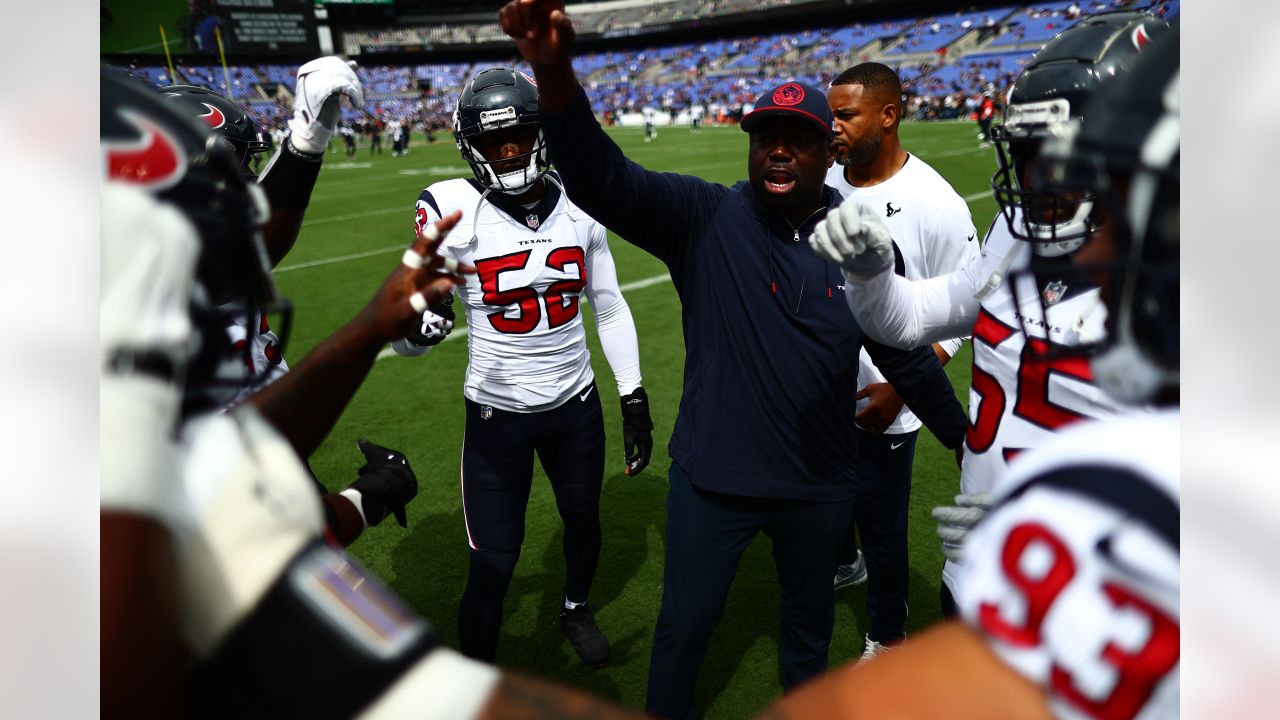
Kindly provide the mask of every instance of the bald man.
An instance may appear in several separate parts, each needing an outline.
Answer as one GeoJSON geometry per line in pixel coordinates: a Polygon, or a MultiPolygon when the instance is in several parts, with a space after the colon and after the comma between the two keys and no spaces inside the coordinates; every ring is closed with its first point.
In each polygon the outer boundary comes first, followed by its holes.
{"type": "MultiPolygon", "coordinates": [[[[944,275],[967,264],[978,255],[979,246],[967,204],[932,167],[902,148],[898,133],[901,117],[901,83],[894,69],[870,61],[847,69],[833,81],[828,97],[837,130],[835,141],[837,163],[829,170],[826,182],[846,197],[881,211],[896,244],[896,271],[912,281],[944,275]]],[[[860,357],[856,436],[861,467],[848,543],[834,579],[836,589],[853,585],[869,577],[867,600],[870,623],[863,656],[864,660],[905,638],[908,581],[907,518],[915,444],[921,423],[862,350],[860,357]],[[859,558],[854,533],[861,536],[863,556],[859,558]]],[[[964,337],[933,344],[933,349],[944,365],[960,347],[964,337]]]]}

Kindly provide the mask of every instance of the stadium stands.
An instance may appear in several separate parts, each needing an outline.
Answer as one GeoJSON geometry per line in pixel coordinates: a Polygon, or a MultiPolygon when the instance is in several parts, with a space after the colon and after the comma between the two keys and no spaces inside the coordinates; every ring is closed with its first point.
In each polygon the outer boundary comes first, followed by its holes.
{"type": "MultiPolygon", "coordinates": [[[[647,106],[675,114],[695,103],[709,107],[711,120],[734,120],[758,93],[786,78],[824,86],[846,66],[873,59],[894,66],[903,78],[911,118],[957,117],[970,111],[983,94],[999,93],[1009,86],[1027,58],[1049,38],[1085,16],[1130,5],[1126,0],[1060,0],[1027,7],[1011,6],[963,13],[810,29],[806,31],[580,54],[573,63],[596,108],[603,113],[634,113],[647,106]]],[[[468,63],[391,66],[371,62],[367,55],[358,71],[365,88],[366,108],[344,110],[344,121],[357,122],[365,118],[410,117],[416,126],[448,127],[454,98],[475,67],[468,63]]],[[[231,87],[218,66],[179,66],[174,81],[162,67],[130,67],[129,72],[158,87],[176,82],[205,85],[246,103],[266,127],[280,127],[287,118],[296,67],[282,65],[230,67],[231,87]]],[[[496,24],[465,23],[347,33],[347,49],[433,44],[483,41],[491,28],[505,41],[496,24]]],[[[610,12],[575,15],[575,22],[594,29],[672,22],[696,5],[676,0],[624,0],[610,12]]],[[[701,7],[704,14],[730,14],[762,6],[754,0],[718,0],[701,7]]],[[[1180,14],[1180,0],[1161,0],[1149,8],[1170,19],[1180,14]]],[[[766,0],[765,4],[782,4],[788,0],[766,0]]]]}

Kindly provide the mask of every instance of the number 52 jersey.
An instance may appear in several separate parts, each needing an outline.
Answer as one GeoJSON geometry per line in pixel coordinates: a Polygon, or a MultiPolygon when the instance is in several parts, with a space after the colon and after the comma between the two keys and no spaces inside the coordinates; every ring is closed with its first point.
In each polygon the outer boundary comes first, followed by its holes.
{"type": "Polygon", "coordinates": [[[464,216],[441,246],[440,253],[477,267],[477,274],[455,290],[467,313],[469,361],[463,394],[474,402],[514,412],[538,412],[556,408],[589,385],[593,376],[579,304],[583,294],[595,310],[599,335],[622,395],[641,385],[637,342],[630,312],[618,286],[605,228],[569,201],[551,177],[541,200],[528,208],[514,202],[506,195],[490,192],[485,195],[472,179],[453,179],[431,185],[421,193],[416,206],[415,224],[420,229],[458,208],[464,216]]]}
{"type": "Polygon", "coordinates": [[[980,632],[1001,659],[1047,692],[1056,717],[1108,719],[1178,717],[1180,648],[1179,561],[1179,418],[1176,410],[1129,415],[1078,423],[1014,462],[1009,476],[997,486],[992,510],[967,538],[958,602],[964,620],[980,632]]]}

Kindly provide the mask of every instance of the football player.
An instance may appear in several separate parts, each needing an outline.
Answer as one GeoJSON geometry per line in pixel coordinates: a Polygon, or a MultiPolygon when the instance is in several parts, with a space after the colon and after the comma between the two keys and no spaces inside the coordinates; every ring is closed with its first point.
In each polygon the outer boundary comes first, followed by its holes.
{"type": "MultiPolygon", "coordinates": [[[[1120,406],[1097,387],[1089,364],[1057,357],[1053,348],[1089,343],[1101,336],[1105,313],[1093,284],[1076,280],[1070,271],[1070,254],[1082,244],[1078,234],[1090,223],[1087,200],[1051,215],[1028,213],[1027,200],[1041,196],[1025,169],[1046,139],[1062,132],[1105,79],[1122,73],[1169,25],[1147,13],[1120,12],[1094,15],[1056,36],[1030,60],[1010,91],[1002,125],[991,128],[999,165],[991,181],[1001,212],[988,228],[979,258],[957,271],[929,280],[911,281],[895,274],[892,251],[878,213],[837,214],[812,237],[817,253],[845,267],[847,300],[856,318],[871,336],[890,345],[906,348],[968,334],[973,337],[973,361],[969,408],[970,422],[963,449],[960,506],[980,506],[1013,457],[1048,440],[1059,428],[1081,419],[1113,415],[1120,406]],[[1025,273],[1032,256],[1044,259],[1035,273],[1025,273]],[[878,238],[874,249],[867,245],[872,236],[878,238]]],[[[941,601],[944,615],[954,616],[958,578],[957,553],[946,542],[941,601]]]]}
{"type": "Polygon", "coordinates": [[[1056,211],[1037,203],[1084,197],[1090,198],[1089,225],[1056,239],[1083,243],[1073,258],[1075,269],[1093,275],[1108,313],[1104,333],[1094,342],[1065,351],[1091,368],[1098,386],[1117,402],[1155,406],[1155,411],[1129,411],[1103,420],[1079,422],[1016,460],[991,497],[992,508],[962,544],[965,559],[959,604],[964,623],[951,622],[906,642],[901,649],[844,673],[835,673],[785,698],[770,717],[836,718],[866,716],[977,718],[1177,718],[1180,678],[1179,278],[1180,98],[1177,29],[1154,41],[1127,73],[1105,83],[1083,114],[1083,123],[1064,128],[1060,142],[1046,143],[1035,169],[1042,187],[1054,193],[1029,202],[1031,213],[1056,211]]]}
{"type": "MultiPolygon", "coordinates": [[[[573,647],[586,665],[599,666],[607,662],[609,646],[586,603],[601,548],[599,501],[604,470],[605,432],[579,304],[583,298],[590,301],[604,353],[614,373],[622,411],[626,475],[635,476],[648,465],[652,448],[652,422],[640,371],[638,341],[630,310],[619,288],[604,228],[569,201],[549,163],[541,129],[537,88],[526,76],[508,67],[482,69],[462,88],[454,117],[456,143],[475,177],[443,181],[424,189],[417,202],[415,221],[419,229],[461,210],[463,231],[442,246],[443,254],[477,268],[478,282],[459,287],[458,294],[467,312],[469,361],[464,384],[466,419],[462,465],[463,510],[470,551],[470,570],[459,613],[459,639],[464,654],[490,662],[496,657],[503,599],[520,553],[535,452],[549,478],[565,528],[566,581],[560,622],[573,647]]],[[[421,355],[442,340],[452,326],[453,311],[448,303],[429,309],[420,332],[392,345],[402,355],[421,355]]]]}
{"type": "MultiPolygon", "coordinates": [[[[299,68],[290,130],[260,176],[254,170],[261,156],[269,147],[259,128],[246,110],[230,99],[199,86],[177,85],[161,89],[163,94],[228,141],[243,166],[246,176],[257,182],[264,192],[271,211],[261,230],[270,266],[275,267],[294,246],[324,158],[324,150],[336,129],[344,95],[358,108],[363,106],[363,91],[352,64],[330,55],[307,62],[299,68]]],[[[226,329],[234,345],[241,350],[241,361],[249,370],[249,381],[237,383],[236,378],[244,374],[236,365],[224,369],[225,381],[210,387],[218,402],[229,408],[259,388],[272,382],[288,371],[282,337],[269,326],[266,312],[235,319],[226,329]]]]}
{"type": "MultiPolygon", "coordinates": [[[[187,412],[181,403],[188,386],[209,383],[221,358],[234,354],[215,309],[220,299],[255,308],[275,295],[261,246],[255,187],[247,183],[229,146],[183,116],[150,89],[104,67],[102,78],[103,157],[108,176],[103,192],[103,492],[102,527],[103,717],[207,716],[349,718],[402,717],[456,719],[504,717],[531,711],[613,717],[628,715],[581,694],[499,671],[444,649],[432,629],[340,550],[323,541],[322,520],[307,473],[297,454],[249,402],[229,412],[187,412]]],[[[363,331],[379,337],[372,343],[350,333],[338,351],[358,366],[368,345],[372,355],[457,281],[434,249],[460,216],[453,214],[422,231],[362,315],[363,331]]],[[[369,474],[400,466],[402,458],[371,457],[369,474]]]]}
{"type": "MultiPolygon", "coordinates": [[[[352,65],[335,57],[324,57],[299,67],[294,116],[287,135],[261,176],[254,175],[250,166],[267,147],[257,126],[245,110],[230,99],[197,86],[169,86],[160,92],[177,107],[229,142],[248,179],[257,183],[270,207],[261,231],[268,262],[273,268],[292,247],[300,231],[301,221],[323,161],[323,146],[340,109],[340,98],[346,96],[359,107],[362,100],[361,87],[352,65]]],[[[236,355],[219,365],[216,381],[198,385],[201,397],[188,397],[185,402],[198,409],[212,402],[228,410],[259,389],[282,377],[289,369],[282,352],[291,313],[285,308],[283,338],[268,326],[265,307],[252,312],[229,305],[217,310],[229,319],[226,331],[236,355]]],[[[324,505],[326,525],[332,537],[344,545],[354,542],[367,527],[376,525],[390,513],[403,528],[407,525],[403,506],[417,494],[417,481],[411,472],[367,475],[370,458],[399,454],[363,440],[359,446],[366,463],[357,481],[339,493],[330,493],[317,481],[324,505]]],[[[271,388],[259,400],[278,430],[293,440],[300,420],[326,416],[294,413],[282,415],[290,395],[271,388]]],[[[335,418],[342,406],[330,406],[326,417],[335,418]]]]}

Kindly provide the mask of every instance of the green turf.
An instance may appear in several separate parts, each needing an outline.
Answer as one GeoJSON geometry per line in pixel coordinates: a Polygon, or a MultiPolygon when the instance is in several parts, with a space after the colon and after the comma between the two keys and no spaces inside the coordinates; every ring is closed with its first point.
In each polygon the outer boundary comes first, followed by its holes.
{"type": "MultiPolygon", "coordinates": [[[[609,665],[600,671],[584,668],[560,633],[557,617],[563,580],[562,533],[549,485],[538,468],[527,514],[523,552],[506,600],[499,659],[502,665],[582,687],[632,708],[643,708],[651,636],[661,596],[667,458],[665,450],[681,393],[683,350],[677,298],[669,282],[664,282],[626,292],[639,333],[643,372],[655,419],[653,464],[634,480],[622,474],[620,417],[611,373],[597,342],[592,314],[584,313],[606,418],[608,461],[602,501],[603,552],[590,600],[614,650],[609,665]]],[[[466,361],[465,340],[450,340],[420,360],[395,357],[380,360],[326,442],[310,460],[316,473],[334,489],[349,483],[361,461],[354,442],[362,437],[406,452],[420,480],[420,496],[409,506],[407,531],[389,521],[367,532],[351,550],[437,627],[447,643],[456,644],[456,613],[467,570],[467,544],[460,506],[459,463],[463,423],[462,379],[466,361]]],[[[296,305],[296,320],[287,356],[293,362],[356,312],[399,260],[399,250],[410,241],[414,202],[425,184],[469,173],[451,142],[422,143],[420,137],[408,157],[371,156],[362,148],[354,164],[341,162],[341,154],[329,154],[297,245],[278,270],[278,283],[296,305]],[[306,265],[366,252],[365,257],[306,265]]],[[[776,654],[779,602],[768,539],[761,535],[743,557],[720,627],[713,636],[697,689],[696,711],[710,718],[739,718],[753,714],[781,694],[776,654]]],[[[941,557],[927,510],[955,493],[959,476],[953,457],[925,431],[918,445],[910,520],[911,578],[909,633],[936,622],[941,557]]],[[[705,128],[698,136],[678,127],[661,129],[656,143],[644,144],[639,128],[610,131],[631,158],[652,169],[689,173],[727,184],[745,177],[746,137],[735,128],[705,128]]],[[[904,124],[904,145],[939,170],[969,202],[981,235],[996,209],[987,191],[993,160],[990,150],[978,150],[973,123],[904,124]]],[[[860,655],[866,625],[865,586],[839,591],[831,661],[834,666],[860,655]]],[[[666,269],[653,258],[610,235],[621,284],[661,275],[666,269]]],[[[948,368],[962,402],[967,401],[970,356],[967,344],[948,368]]]]}

